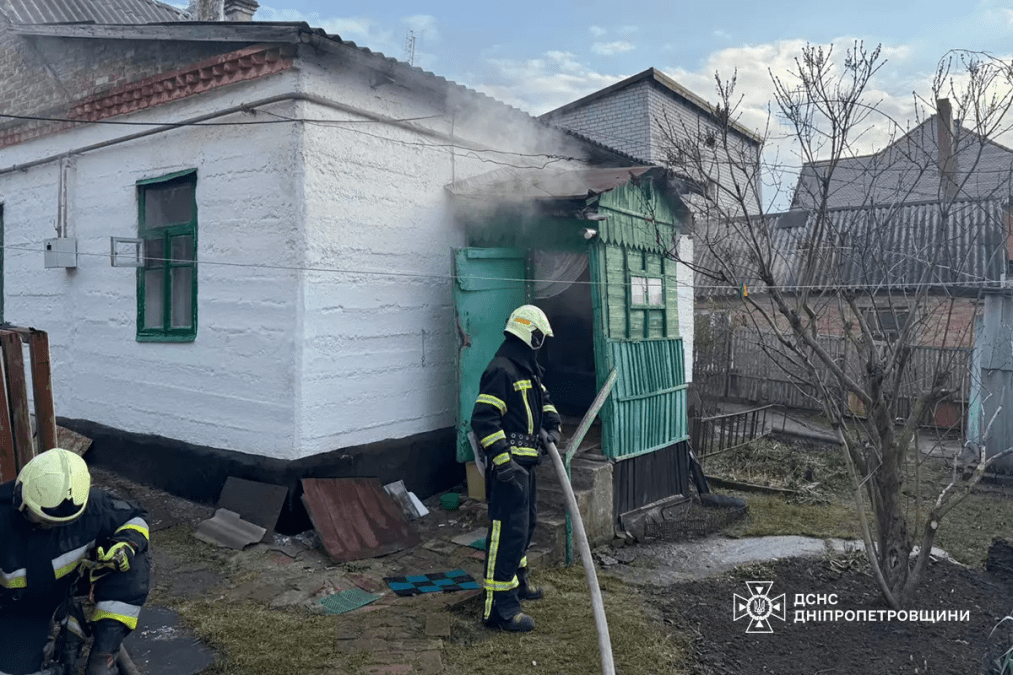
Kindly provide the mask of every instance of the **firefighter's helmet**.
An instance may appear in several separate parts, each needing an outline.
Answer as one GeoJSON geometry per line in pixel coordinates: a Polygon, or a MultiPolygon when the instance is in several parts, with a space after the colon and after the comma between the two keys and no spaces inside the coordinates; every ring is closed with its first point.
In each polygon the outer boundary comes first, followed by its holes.
{"type": "Polygon", "coordinates": [[[30,518],[45,525],[57,525],[71,522],[82,515],[86,507],[90,489],[90,473],[84,460],[73,452],[60,448],[53,448],[38,455],[27,463],[21,470],[17,478],[15,488],[15,505],[30,518]]]}
{"type": "Polygon", "coordinates": [[[553,336],[552,329],[544,312],[539,308],[533,305],[523,305],[512,312],[503,331],[514,335],[519,338],[532,349],[536,350],[540,348],[544,342],[545,338],[553,336]]]}

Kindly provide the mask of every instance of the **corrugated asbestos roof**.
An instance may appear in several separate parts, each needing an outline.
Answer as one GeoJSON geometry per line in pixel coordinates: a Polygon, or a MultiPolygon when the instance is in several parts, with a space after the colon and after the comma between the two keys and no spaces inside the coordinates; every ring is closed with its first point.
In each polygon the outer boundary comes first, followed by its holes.
{"type": "Polygon", "coordinates": [[[33,24],[92,22],[103,24],[138,24],[181,21],[184,16],[183,11],[154,0],[0,0],[0,8],[14,23],[33,24]]]}
{"type": "MultiPolygon", "coordinates": [[[[774,281],[785,287],[852,287],[904,289],[926,284],[943,288],[972,290],[983,282],[997,282],[1006,268],[1006,200],[956,202],[944,224],[938,201],[889,206],[831,209],[822,224],[815,211],[795,211],[768,215],[757,228],[766,233],[760,239],[771,243],[774,281]],[[816,236],[815,256],[807,255],[816,236]],[[808,270],[806,260],[813,260],[808,270]]],[[[737,293],[739,284],[746,284],[750,293],[763,292],[756,260],[742,235],[744,220],[721,224],[713,223],[699,226],[694,250],[698,265],[707,270],[729,268],[735,276],[728,284],[697,274],[697,296],[722,296],[737,293]]]]}
{"type": "Polygon", "coordinates": [[[653,170],[658,172],[663,171],[657,167],[643,166],[630,167],[557,170],[541,169],[526,169],[521,170],[501,169],[448,185],[446,190],[458,197],[496,200],[502,202],[544,200],[577,200],[612,190],[653,170]]]}
{"type": "MultiPolygon", "coordinates": [[[[934,115],[880,152],[865,156],[841,159],[833,171],[828,191],[828,207],[855,207],[896,202],[916,202],[940,199],[940,173],[938,167],[938,116],[934,115]]],[[[1007,197],[1013,193],[1013,150],[983,139],[968,130],[961,128],[954,131],[957,144],[956,183],[961,186],[958,198],[977,200],[1007,197]]],[[[828,170],[827,161],[803,164],[791,208],[811,208],[819,201],[821,180],[828,170]]]]}

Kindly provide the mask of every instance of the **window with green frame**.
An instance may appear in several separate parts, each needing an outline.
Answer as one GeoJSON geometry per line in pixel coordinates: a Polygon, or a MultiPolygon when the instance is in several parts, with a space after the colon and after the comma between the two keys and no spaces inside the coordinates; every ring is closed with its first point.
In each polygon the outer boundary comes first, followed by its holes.
{"type": "Polygon", "coordinates": [[[191,170],[137,182],[139,211],[138,237],[143,241],[143,264],[137,269],[137,341],[191,341],[195,339],[197,328],[197,276],[196,253],[197,241],[196,170],[191,170]]]}

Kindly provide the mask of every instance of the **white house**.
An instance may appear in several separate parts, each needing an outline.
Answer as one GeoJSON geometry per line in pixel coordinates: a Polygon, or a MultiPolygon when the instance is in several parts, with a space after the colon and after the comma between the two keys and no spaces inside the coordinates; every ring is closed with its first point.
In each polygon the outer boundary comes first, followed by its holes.
{"type": "Polygon", "coordinates": [[[39,23],[23,0],[6,0],[0,20],[0,63],[14,64],[0,87],[0,179],[3,320],[49,332],[56,411],[61,423],[94,437],[91,460],[192,498],[213,502],[227,475],[293,483],[307,475],[376,475],[426,495],[454,484],[464,475],[454,456],[458,342],[452,293],[453,248],[465,246],[465,233],[452,218],[445,186],[506,164],[522,172],[551,158],[569,158],[556,166],[629,166],[632,158],[550,126],[472,90],[301,24],[251,22],[131,24],[136,15],[88,16],[85,3],[71,3],[56,23],[39,23]]]}

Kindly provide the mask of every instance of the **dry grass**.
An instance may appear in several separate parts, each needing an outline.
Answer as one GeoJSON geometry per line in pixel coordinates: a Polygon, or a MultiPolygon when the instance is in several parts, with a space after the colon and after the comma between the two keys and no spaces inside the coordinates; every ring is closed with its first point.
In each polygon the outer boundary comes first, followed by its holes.
{"type": "MultiPolygon", "coordinates": [[[[749,517],[723,530],[730,536],[800,535],[854,539],[860,538],[860,526],[843,458],[839,451],[827,450],[812,451],[764,439],[714,458],[705,468],[708,474],[738,476],[740,481],[797,490],[810,471],[821,484],[813,498],[789,498],[752,492],[726,491],[746,500],[749,506],[749,517]]],[[[1009,531],[1013,523],[1013,497],[979,485],[968,497],[948,514],[941,523],[934,545],[945,550],[959,562],[974,567],[982,566],[993,537],[1009,531]]],[[[915,480],[915,453],[909,453],[904,493],[906,514],[912,524],[919,513],[921,521],[942,490],[951,481],[952,473],[941,459],[920,457],[920,480],[915,480]]],[[[920,536],[921,529],[913,529],[912,536],[920,536]]]]}
{"type": "MultiPolygon", "coordinates": [[[[445,675],[513,675],[521,673],[551,673],[555,675],[583,675],[602,671],[590,595],[582,567],[578,564],[567,568],[556,568],[537,572],[535,581],[550,590],[543,601],[526,604],[525,610],[536,619],[535,632],[521,635],[487,631],[479,623],[482,606],[478,598],[462,606],[455,620],[454,635],[444,651],[445,675]]],[[[675,675],[686,672],[686,656],[689,652],[688,643],[673,638],[645,613],[644,604],[637,590],[613,578],[600,578],[616,668],[625,675],[675,675]]]]}

